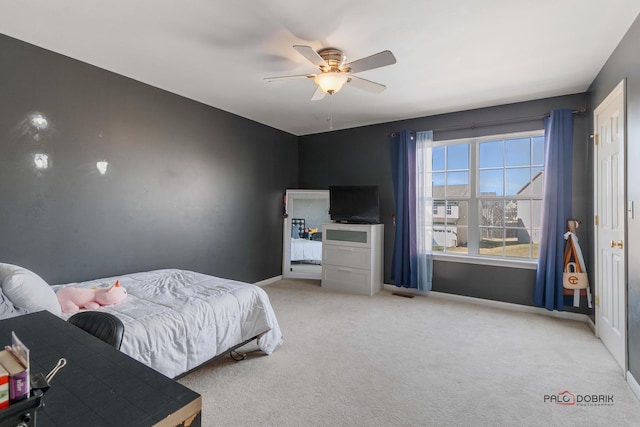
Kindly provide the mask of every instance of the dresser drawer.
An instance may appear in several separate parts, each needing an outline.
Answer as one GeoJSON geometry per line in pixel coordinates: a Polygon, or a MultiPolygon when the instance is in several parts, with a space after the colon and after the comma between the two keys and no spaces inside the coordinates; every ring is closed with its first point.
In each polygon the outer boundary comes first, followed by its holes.
{"type": "Polygon", "coordinates": [[[321,287],[342,292],[364,295],[372,295],[372,290],[370,282],[370,271],[352,268],[329,265],[324,264],[323,267],[321,287]]]}
{"type": "Polygon", "coordinates": [[[371,268],[371,250],[369,249],[356,247],[338,246],[324,244],[323,247],[322,263],[332,265],[349,267],[370,270],[371,268]]]}
{"type": "Polygon", "coordinates": [[[367,248],[371,248],[371,226],[352,224],[348,225],[342,224],[323,224],[323,244],[338,245],[343,246],[367,248]]]}

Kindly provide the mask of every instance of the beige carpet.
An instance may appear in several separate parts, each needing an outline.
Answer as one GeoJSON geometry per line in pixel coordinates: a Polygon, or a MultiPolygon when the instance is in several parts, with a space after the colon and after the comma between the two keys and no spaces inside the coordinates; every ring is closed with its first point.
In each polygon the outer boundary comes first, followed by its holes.
{"type": "Polygon", "coordinates": [[[245,361],[237,362],[224,358],[178,380],[203,395],[203,426],[555,426],[640,426],[640,403],[623,378],[622,371],[600,341],[596,339],[586,323],[557,319],[535,314],[521,313],[429,297],[403,298],[384,291],[372,297],[338,294],[321,289],[318,281],[286,280],[266,286],[284,335],[284,345],[269,356],[251,352],[245,361]],[[561,406],[545,401],[545,396],[555,395],[567,389],[579,399],[594,395],[612,396],[613,404],[605,406],[561,406]]]}

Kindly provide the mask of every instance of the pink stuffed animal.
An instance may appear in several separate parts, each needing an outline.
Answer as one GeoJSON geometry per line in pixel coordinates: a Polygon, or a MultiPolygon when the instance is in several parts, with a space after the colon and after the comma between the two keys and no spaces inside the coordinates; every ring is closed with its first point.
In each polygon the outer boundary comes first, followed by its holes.
{"type": "Polygon", "coordinates": [[[85,288],[69,287],[65,287],[57,291],[56,295],[61,307],[63,313],[74,313],[83,308],[90,309],[95,309],[101,306],[120,304],[126,298],[127,292],[120,284],[118,280],[114,285],[108,288],[89,289],[85,288]]]}

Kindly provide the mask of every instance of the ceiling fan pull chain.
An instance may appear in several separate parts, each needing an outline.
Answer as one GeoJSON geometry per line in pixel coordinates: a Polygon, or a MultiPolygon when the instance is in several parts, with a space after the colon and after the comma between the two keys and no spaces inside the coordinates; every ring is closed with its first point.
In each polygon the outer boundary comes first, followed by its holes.
{"type": "Polygon", "coordinates": [[[329,130],[333,130],[332,112],[331,107],[331,98],[332,98],[331,94],[327,97],[328,99],[328,116],[329,130]]]}

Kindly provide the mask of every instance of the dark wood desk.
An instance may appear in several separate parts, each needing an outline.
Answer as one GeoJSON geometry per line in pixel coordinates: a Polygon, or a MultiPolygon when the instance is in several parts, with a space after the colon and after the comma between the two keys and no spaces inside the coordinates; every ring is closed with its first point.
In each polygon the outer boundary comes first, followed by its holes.
{"type": "Polygon", "coordinates": [[[37,412],[37,427],[56,426],[113,426],[183,426],[199,427],[201,423],[201,395],[153,370],[78,328],[47,312],[43,311],[0,321],[0,347],[11,344],[11,331],[15,333],[30,350],[31,372],[47,374],[63,356],[68,364],[58,372],[51,382],[51,388],[43,395],[44,407],[37,412]]]}

